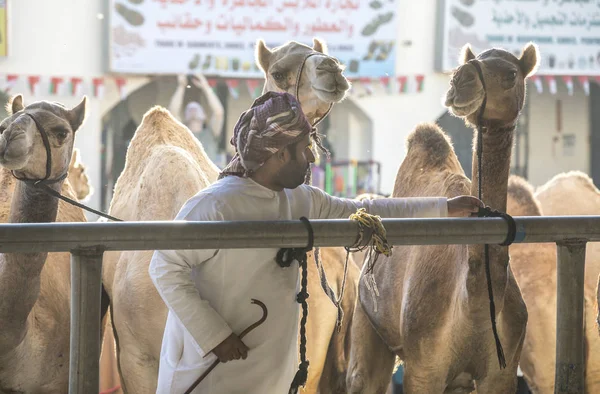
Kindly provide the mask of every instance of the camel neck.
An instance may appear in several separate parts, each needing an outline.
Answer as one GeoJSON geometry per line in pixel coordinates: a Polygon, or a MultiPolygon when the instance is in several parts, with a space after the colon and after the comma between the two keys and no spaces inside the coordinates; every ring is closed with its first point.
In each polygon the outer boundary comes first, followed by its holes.
{"type": "MultiPolygon", "coordinates": [[[[58,199],[45,193],[43,190],[32,185],[19,181],[16,185],[12,200],[11,210],[9,218],[9,223],[44,223],[55,222],[58,210],[58,199]]],[[[58,182],[50,185],[51,188],[59,192],[61,191],[63,182],[58,182]]]]}
{"type": "MultiPolygon", "coordinates": [[[[497,129],[489,128],[483,132],[482,138],[483,142],[481,183],[482,199],[485,204],[493,209],[505,212],[507,207],[507,189],[510,167],[515,126],[496,128],[497,129]]],[[[471,194],[478,197],[478,184],[480,175],[478,172],[478,158],[477,154],[478,134],[482,131],[476,131],[476,135],[475,142],[476,146],[473,153],[473,165],[471,194]]]]}
{"type": "MultiPolygon", "coordinates": [[[[40,293],[41,274],[48,255],[47,251],[38,253],[14,253],[0,254],[0,318],[0,325],[2,329],[0,336],[0,356],[8,354],[24,340],[28,328],[27,321],[40,293]]],[[[9,219],[9,223],[41,223],[54,222],[57,216],[58,208],[58,199],[48,195],[38,188],[20,181],[15,186],[9,219]]],[[[60,191],[62,181],[50,186],[60,191]]]]}

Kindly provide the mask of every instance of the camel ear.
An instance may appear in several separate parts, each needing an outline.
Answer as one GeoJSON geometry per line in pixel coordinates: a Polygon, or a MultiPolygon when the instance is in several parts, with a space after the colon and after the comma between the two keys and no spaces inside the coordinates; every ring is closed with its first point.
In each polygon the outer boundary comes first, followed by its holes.
{"type": "Polygon", "coordinates": [[[328,49],[326,44],[324,40],[317,38],[313,38],[313,49],[316,51],[326,55],[328,54],[328,49]]]}
{"type": "Polygon", "coordinates": [[[530,42],[523,50],[521,55],[519,59],[519,63],[522,71],[526,78],[532,75],[537,71],[539,64],[539,50],[536,44],[530,42]]]}
{"type": "Polygon", "coordinates": [[[74,168],[76,165],[80,160],[80,152],[78,148],[74,148],[73,151],[69,167],[74,168]]]}
{"type": "Polygon", "coordinates": [[[459,59],[459,63],[461,64],[465,64],[471,60],[476,58],[476,57],[471,48],[470,44],[466,44],[462,49],[460,53],[459,59]]]}
{"type": "Polygon", "coordinates": [[[87,103],[87,98],[88,97],[84,96],[81,102],[77,106],[72,109],[68,111],[67,116],[68,116],[68,120],[71,126],[71,128],[75,133],[79,129],[85,120],[87,103]]]}
{"type": "Polygon", "coordinates": [[[24,109],[23,95],[19,94],[15,96],[9,101],[9,103],[6,109],[10,114],[14,114],[24,109]]]}
{"type": "Polygon", "coordinates": [[[272,53],[266,46],[264,41],[260,38],[257,42],[256,51],[256,61],[262,70],[266,73],[268,69],[270,64],[270,60],[272,53]]]}

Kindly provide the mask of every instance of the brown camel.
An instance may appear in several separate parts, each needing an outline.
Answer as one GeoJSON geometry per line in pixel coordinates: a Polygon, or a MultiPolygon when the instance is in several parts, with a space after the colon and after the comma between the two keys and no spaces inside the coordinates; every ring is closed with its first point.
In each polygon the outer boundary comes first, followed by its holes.
{"type": "MultiPolygon", "coordinates": [[[[68,253],[12,253],[0,255],[0,354],[0,393],[64,393],[68,391],[69,364],[70,290],[70,257],[68,253]]],[[[22,178],[41,179],[48,175],[50,180],[58,178],[67,171],[72,154],[75,133],[83,123],[86,112],[86,98],[73,109],[68,109],[58,103],[36,102],[25,107],[22,96],[17,95],[9,105],[10,116],[0,123],[0,191],[0,221],[12,223],[81,222],[86,220],[81,209],[61,202],[28,183],[14,180],[10,171],[22,178]],[[46,150],[40,133],[31,115],[48,133],[52,160],[51,173],[46,175],[46,150]]],[[[70,197],[76,197],[67,180],[51,183],[50,187],[70,197]]]]}
{"type": "Polygon", "coordinates": [[[74,190],[79,201],[85,201],[94,192],[90,182],[87,174],[85,165],[81,162],[81,155],[79,149],[74,148],[72,158],[69,167],[68,180],[74,190]]]}
{"type": "MultiPolygon", "coordinates": [[[[528,280],[535,283],[522,283],[515,264],[515,273],[532,318],[534,313],[543,313],[545,320],[539,323],[540,328],[533,337],[530,345],[527,336],[524,347],[521,367],[530,387],[537,393],[554,393],[554,380],[556,309],[556,253],[554,245],[549,245],[546,259],[540,258],[541,248],[537,245],[532,245],[530,252],[532,256],[536,256],[536,267],[544,262],[544,266],[540,268],[541,273],[536,269],[531,269],[530,264],[523,263],[523,270],[528,270],[528,280]],[[527,291],[535,291],[535,307],[528,298],[527,291]]],[[[578,215],[600,215],[600,192],[587,174],[577,171],[557,175],[537,190],[535,196],[541,207],[541,212],[547,216],[578,215]]],[[[596,327],[597,301],[597,287],[600,270],[600,243],[588,243],[586,250],[586,260],[584,289],[585,361],[585,393],[600,393],[600,338],[596,327]]],[[[531,325],[534,319],[530,319],[528,333],[535,329],[531,325]]],[[[523,244],[519,248],[528,249],[523,244]]]]}
{"type": "MultiPolygon", "coordinates": [[[[186,200],[215,180],[219,170],[206,155],[202,147],[189,130],[164,109],[156,107],[147,113],[132,140],[127,152],[125,169],[118,179],[110,209],[110,214],[128,221],[157,220],[172,220],[186,200]]],[[[124,391],[130,393],[146,393],[155,392],[161,343],[167,311],[147,272],[153,251],[106,253],[103,280],[111,299],[111,314],[117,346],[119,366],[124,391]]],[[[257,49],[257,58],[266,75],[266,86],[272,86],[274,90],[295,90],[295,75],[301,63],[306,59],[300,83],[299,93],[303,109],[312,109],[309,115],[314,118],[325,114],[333,100],[343,98],[349,83],[340,81],[342,68],[323,53],[325,45],[316,39],[313,48],[293,42],[271,51],[260,40],[257,49]]],[[[308,325],[326,320],[335,322],[335,309],[314,307],[308,325]],[[322,312],[327,318],[321,319],[316,316],[322,312]]],[[[337,261],[332,264],[324,260],[333,287],[338,286],[337,275],[331,272],[342,268],[337,261]]],[[[331,333],[319,328],[319,335],[328,338],[317,343],[345,344],[334,335],[332,325],[331,333]]],[[[318,305],[321,292],[314,289],[309,300],[309,305],[318,305]]],[[[309,374],[320,373],[317,360],[312,359],[309,374]]],[[[317,275],[313,264],[309,263],[309,275],[317,275]]],[[[344,367],[335,365],[336,360],[332,360],[334,370],[343,372],[344,367]]],[[[346,325],[351,321],[352,309],[348,307],[346,325]]],[[[335,385],[345,383],[343,378],[331,379],[335,385]]],[[[353,291],[348,291],[348,297],[352,296],[353,291]]],[[[309,377],[310,382],[317,382],[309,377]]]]}
{"type": "MultiPolygon", "coordinates": [[[[516,390],[518,365],[527,321],[527,310],[510,267],[507,247],[490,245],[490,266],[498,332],[506,360],[506,368],[500,369],[492,329],[482,245],[437,245],[425,246],[395,247],[391,258],[375,265],[372,277],[363,270],[359,284],[359,300],[352,326],[352,343],[348,379],[349,391],[353,393],[382,393],[389,383],[396,354],[404,363],[404,392],[409,393],[468,393],[477,388],[478,393],[510,393],[516,390]]],[[[506,51],[498,49],[487,50],[476,57],[467,44],[461,56],[461,65],[453,74],[450,88],[446,96],[446,104],[454,114],[465,119],[467,124],[475,125],[486,93],[488,102],[482,115],[483,137],[482,174],[477,173],[477,154],[473,159],[473,185],[466,177],[448,138],[435,124],[419,125],[408,139],[408,153],[397,173],[393,197],[442,196],[452,197],[469,193],[477,195],[478,178],[482,177],[482,200],[494,209],[506,211],[508,178],[515,125],[525,97],[525,79],[534,72],[538,61],[538,49],[529,43],[518,58],[506,51]],[[479,62],[485,84],[484,89],[473,61],[479,62]]]]}

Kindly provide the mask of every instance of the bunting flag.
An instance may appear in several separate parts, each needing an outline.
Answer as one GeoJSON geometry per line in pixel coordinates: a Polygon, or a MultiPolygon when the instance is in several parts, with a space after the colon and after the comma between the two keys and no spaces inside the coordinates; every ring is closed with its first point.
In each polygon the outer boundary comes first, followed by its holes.
{"type": "Polygon", "coordinates": [[[118,89],[121,100],[125,100],[127,97],[126,82],[127,82],[125,78],[116,78],[115,81],[116,84],[118,89]]]}
{"type": "Polygon", "coordinates": [[[17,82],[19,78],[19,76],[14,74],[7,74],[5,78],[5,83],[3,87],[3,90],[7,93],[8,93],[13,89],[17,82]]]}
{"type": "Polygon", "coordinates": [[[52,95],[57,95],[61,94],[63,89],[64,83],[64,78],[62,77],[51,77],[50,80],[50,84],[49,93],[52,95]]]}
{"type": "Polygon", "coordinates": [[[544,77],[546,81],[547,85],[548,83],[550,93],[554,95],[557,93],[557,86],[555,77],[550,75],[545,75],[544,77]]]}
{"type": "Polygon", "coordinates": [[[39,94],[40,78],[41,80],[40,76],[35,76],[33,75],[28,77],[28,83],[30,91],[33,96],[38,96],[39,94]]]}
{"type": "Polygon", "coordinates": [[[580,83],[581,84],[586,96],[589,96],[590,92],[589,78],[586,76],[578,76],[578,79],[580,83]]]}
{"type": "Polygon", "coordinates": [[[212,78],[208,79],[207,80],[207,81],[209,85],[216,94],[216,89],[218,81],[216,79],[212,78]]]}
{"type": "Polygon", "coordinates": [[[574,86],[572,76],[563,76],[563,80],[566,85],[568,92],[569,95],[572,96],[574,92],[574,86]]]}
{"type": "Polygon", "coordinates": [[[399,90],[398,88],[399,93],[407,93],[408,91],[408,78],[405,76],[399,76],[401,77],[397,77],[398,84],[399,90]]]}
{"type": "Polygon", "coordinates": [[[230,94],[234,99],[238,99],[239,97],[239,80],[235,79],[228,79],[225,81],[228,88],[230,94]]]}
{"type": "Polygon", "coordinates": [[[371,79],[369,78],[360,78],[359,80],[361,84],[365,90],[367,95],[369,95],[373,94],[373,89],[371,83],[371,79]]]}
{"type": "Polygon", "coordinates": [[[78,97],[83,95],[83,84],[82,86],[83,79],[78,77],[71,77],[70,80],[70,92],[72,96],[74,96],[78,97]]]}
{"type": "Polygon", "coordinates": [[[417,75],[415,76],[416,84],[416,92],[422,92],[424,88],[424,75],[417,75]]]}
{"type": "Polygon", "coordinates": [[[246,83],[250,96],[254,99],[260,96],[262,92],[261,81],[262,80],[252,79],[247,79],[246,83]]]}
{"type": "Polygon", "coordinates": [[[391,93],[392,89],[391,83],[392,81],[390,77],[388,76],[383,76],[385,77],[380,77],[381,84],[382,84],[385,90],[388,94],[391,93]]]}
{"type": "Polygon", "coordinates": [[[104,78],[100,77],[98,78],[93,78],[92,82],[93,86],[93,96],[100,99],[104,97],[104,78]]]}
{"type": "Polygon", "coordinates": [[[543,93],[543,84],[541,79],[538,75],[534,75],[530,77],[536,87],[537,90],[539,94],[543,93]]]}

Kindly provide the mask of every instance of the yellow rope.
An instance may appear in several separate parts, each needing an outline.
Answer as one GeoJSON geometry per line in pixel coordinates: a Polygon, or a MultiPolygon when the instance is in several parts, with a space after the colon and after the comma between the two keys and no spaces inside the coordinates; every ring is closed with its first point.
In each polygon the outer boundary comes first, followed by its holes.
{"type": "Polygon", "coordinates": [[[384,227],[380,216],[370,214],[363,208],[361,208],[355,213],[348,218],[359,223],[361,233],[360,235],[359,244],[362,240],[364,230],[368,228],[372,231],[371,240],[372,247],[376,253],[382,254],[390,257],[392,249],[386,238],[386,231],[384,227]]]}

